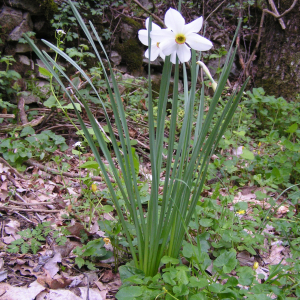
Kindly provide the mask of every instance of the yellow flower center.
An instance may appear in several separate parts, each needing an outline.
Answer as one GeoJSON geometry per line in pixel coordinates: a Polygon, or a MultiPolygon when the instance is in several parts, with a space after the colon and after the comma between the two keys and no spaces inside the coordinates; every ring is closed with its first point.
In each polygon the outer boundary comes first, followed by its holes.
{"type": "Polygon", "coordinates": [[[184,34],[180,33],[176,35],[175,38],[175,42],[178,44],[184,44],[186,40],[186,38],[184,34]]]}
{"type": "Polygon", "coordinates": [[[103,240],[107,246],[110,242],[111,242],[109,238],[103,238],[103,240]]]}
{"type": "Polygon", "coordinates": [[[157,42],[156,45],[158,49],[159,47],[160,42],[157,42]]]}

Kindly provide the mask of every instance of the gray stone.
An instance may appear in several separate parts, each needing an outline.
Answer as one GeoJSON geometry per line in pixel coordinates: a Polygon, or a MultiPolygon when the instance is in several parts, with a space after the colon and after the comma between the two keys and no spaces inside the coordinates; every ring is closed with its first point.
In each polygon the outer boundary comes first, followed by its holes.
{"type": "Polygon", "coordinates": [[[137,29],[136,29],[129,25],[124,22],[123,24],[121,21],[121,35],[120,35],[122,40],[125,41],[135,37],[137,33],[137,29]]]}
{"type": "Polygon", "coordinates": [[[34,64],[33,60],[29,59],[27,56],[23,55],[18,55],[17,54],[16,59],[19,63],[30,67],[31,70],[35,69],[34,68],[34,64]]]}
{"type": "Polygon", "coordinates": [[[36,86],[45,96],[49,94],[50,90],[50,86],[49,81],[47,81],[41,80],[40,82],[39,80],[36,86]]]}
{"type": "Polygon", "coordinates": [[[17,41],[22,37],[23,33],[34,30],[33,29],[33,25],[30,14],[27,12],[23,14],[23,19],[19,26],[18,26],[10,33],[8,37],[8,41],[17,41]]]}
{"type": "MultiPolygon", "coordinates": [[[[150,65],[152,66],[161,67],[163,62],[163,61],[159,56],[156,60],[152,61],[150,61],[150,65]]],[[[147,57],[146,59],[144,56],[143,61],[143,63],[147,65],[148,65],[149,61],[147,57]]]]}
{"type": "Polygon", "coordinates": [[[121,62],[122,58],[120,54],[118,52],[114,51],[112,51],[110,56],[110,60],[114,63],[115,66],[118,66],[121,62]]]}
{"type": "Polygon", "coordinates": [[[18,94],[19,95],[11,99],[12,104],[13,103],[17,103],[18,99],[18,98],[23,97],[25,99],[25,103],[26,105],[34,103],[38,103],[40,102],[40,98],[34,95],[27,91],[23,91],[18,94]]]}
{"type": "Polygon", "coordinates": [[[14,8],[22,9],[22,10],[30,12],[31,14],[35,14],[35,15],[39,13],[41,9],[40,10],[40,6],[35,3],[34,1],[30,0],[11,0],[7,1],[7,3],[8,5],[14,8]]]}
{"type": "Polygon", "coordinates": [[[153,8],[153,3],[147,0],[142,0],[138,1],[142,4],[142,6],[149,10],[152,10],[153,8]]]}
{"type": "Polygon", "coordinates": [[[34,27],[35,31],[40,31],[44,25],[45,24],[45,20],[40,20],[34,23],[34,27]]]}
{"type": "Polygon", "coordinates": [[[17,60],[22,64],[30,66],[31,65],[30,61],[28,57],[24,55],[19,55],[18,57],[17,55],[17,60]]]}
{"type": "Polygon", "coordinates": [[[15,53],[25,53],[33,51],[29,44],[18,43],[15,48],[15,53]]]}
{"type": "MultiPolygon", "coordinates": [[[[0,13],[0,20],[1,32],[6,36],[15,28],[22,22],[22,13],[20,10],[16,10],[12,8],[8,7],[3,7],[0,13]]],[[[4,38],[5,41],[7,39],[5,38],[4,38]]],[[[3,37],[1,37],[2,39],[3,40],[3,37]]]]}

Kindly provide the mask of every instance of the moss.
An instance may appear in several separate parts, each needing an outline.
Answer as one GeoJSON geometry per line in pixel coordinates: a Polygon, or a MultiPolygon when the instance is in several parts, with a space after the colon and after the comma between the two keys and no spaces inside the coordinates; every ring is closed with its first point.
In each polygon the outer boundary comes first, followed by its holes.
{"type": "Polygon", "coordinates": [[[143,26],[138,22],[131,18],[127,17],[123,17],[122,20],[123,22],[127,23],[127,24],[132,26],[138,30],[143,28],[143,26]]]}
{"type": "Polygon", "coordinates": [[[34,0],[41,9],[41,10],[48,20],[52,18],[54,13],[58,11],[58,7],[54,0],[34,0]]]}
{"type": "Polygon", "coordinates": [[[129,71],[140,70],[142,66],[143,60],[142,51],[138,42],[134,39],[130,39],[124,43],[117,46],[117,50],[122,57],[122,59],[126,64],[128,67],[129,71]]]}

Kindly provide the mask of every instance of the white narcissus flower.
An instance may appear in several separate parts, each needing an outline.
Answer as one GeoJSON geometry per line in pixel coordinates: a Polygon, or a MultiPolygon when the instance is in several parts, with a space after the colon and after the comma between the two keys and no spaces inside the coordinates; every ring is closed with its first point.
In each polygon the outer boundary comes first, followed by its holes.
{"type": "Polygon", "coordinates": [[[213,45],[209,40],[197,34],[200,30],[202,26],[203,22],[203,17],[198,18],[190,23],[185,25],[185,20],[179,12],[174,9],[170,8],[165,15],[165,24],[168,29],[154,30],[150,33],[151,37],[154,41],[159,42],[159,47],[162,53],[166,56],[171,55],[171,59],[172,63],[176,63],[176,53],[178,57],[180,62],[186,62],[190,60],[191,54],[190,47],[195,50],[200,51],[206,51],[211,49],[213,45]]]}
{"type": "Polygon", "coordinates": [[[65,30],[56,29],[58,30],[56,30],[57,34],[62,35],[67,34],[63,31],[65,30]]]}
{"type": "MultiPolygon", "coordinates": [[[[160,55],[164,60],[165,56],[161,51],[159,46],[159,42],[154,39],[151,39],[151,43],[150,47],[146,50],[145,55],[146,59],[147,58],[151,61],[155,60],[159,55],[160,55]],[[149,48],[151,48],[151,54],[150,60],[149,58],[149,48]]],[[[138,35],[139,39],[144,45],[149,46],[148,43],[148,32],[149,22],[149,18],[147,18],[145,24],[146,22],[146,30],[143,29],[138,31],[138,35]]],[[[162,29],[158,25],[152,22],[152,31],[159,31],[162,29]]]]}

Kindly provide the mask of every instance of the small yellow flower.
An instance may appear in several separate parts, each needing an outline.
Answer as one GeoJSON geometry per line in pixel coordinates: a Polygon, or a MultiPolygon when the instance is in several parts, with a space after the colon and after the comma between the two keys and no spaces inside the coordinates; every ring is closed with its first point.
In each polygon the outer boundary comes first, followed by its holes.
{"type": "Polygon", "coordinates": [[[258,262],[254,262],[253,267],[253,269],[256,269],[254,270],[258,269],[259,265],[258,262]]]}
{"type": "Polygon", "coordinates": [[[261,142],[259,142],[258,147],[262,146],[261,145],[261,142]]]}
{"type": "Polygon", "coordinates": [[[103,238],[103,242],[104,241],[106,245],[110,244],[111,242],[109,238],[103,238]]]}
{"type": "Polygon", "coordinates": [[[260,153],[260,151],[257,151],[258,156],[260,153]]]}
{"type": "Polygon", "coordinates": [[[237,213],[241,215],[245,214],[245,210],[241,210],[237,211],[237,213]]]}
{"type": "Polygon", "coordinates": [[[91,187],[92,191],[95,193],[97,190],[97,185],[96,184],[92,184],[91,187]]]}

